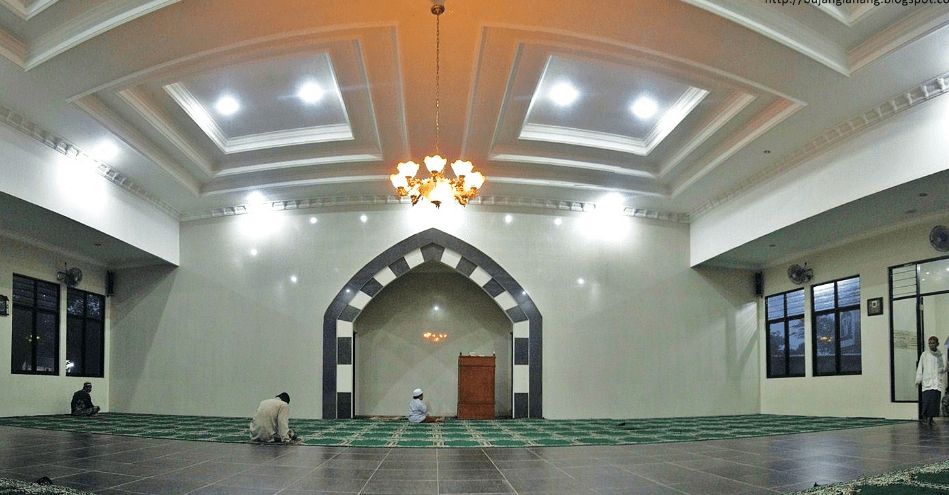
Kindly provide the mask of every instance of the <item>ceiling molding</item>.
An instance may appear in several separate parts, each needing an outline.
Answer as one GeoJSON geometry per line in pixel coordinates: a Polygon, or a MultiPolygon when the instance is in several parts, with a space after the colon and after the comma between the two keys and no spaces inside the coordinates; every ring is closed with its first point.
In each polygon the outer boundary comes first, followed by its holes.
{"type": "Polygon", "coordinates": [[[721,197],[709,201],[690,213],[691,218],[697,218],[741,196],[774,177],[781,175],[795,168],[808,160],[829,150],[844,141],[861,134],[881,122],[902,112],[949,92],[949,72],[931,79],[899,95],[893,97],[860,114],[826,130],[789,154],[773,165],[754,175],[734,189],[721,197]]]}
{"type": "Polygon", "coordinates": [[[21,41],[4,30],[0,29],[0,55],[1,55],[21,67],[25,67],[28,50],[26,46],[21,41]]]}
{"type": "Polygon", "coordinates": [[[799,22],[781,13],[779,9],[762,1],[732,0],[681,0],[684,2],[715,14],[759,33],[800,53],[846,76],[850,75],[852,71],[849,65],[848,53],[845,49],[799,22]]]}
{"type": "Polygon", "coordinates": [[[13,12],[19,17],[24,20],[29,20],[44,10],[57,2],[57,0],[0,0],[0,6],[4,6],[13,12]]]}
{"type": "Polygon", "coordinates": [[[25,69],[29,70],[78,45],[112,29],[154,11],[183,0],[115,0],[84,12],[63,25],[57,30],[49,32],[40,37],[29,45],[30,53],[26,60],[25,69]]]}
{"type": "Polygon", "coordinates": [[[168,140],[203,172],[206,179],[211,178],[214,174],[214,168],[211,160],[207,157],[183,135],[177,131],[177,128],[165,114],[160,110],[137,88],[131,88],[117,93],[124,101],[168,140]]]}
{"type": "Polygon", "coordinates": [[[106,164],[93,158],[79,148],[62,138],[42,128],[22,115],[8,108],[0,106],[0,122],[29,136],[57,152],[74,159],[93,163],[97,172],[100,176],[176,220],[179,218],[179,212],[168,203],[155,196],[123,174],[113,169],[106,164]]]}
{"type": "MultiPolygon", "coordinates": [[[[279,211],[330,208],[349,206],[404,205],[411,208],[411,200],[393,195],[351,195],[349,196],[334,196],[319,198],[278,201],[266,203],[264,207],[270,211],[279,211]]],[[[594,211],[596,207],[595,203],[575,201],[554,200],[514,196],[478,196],[469,201],[468,206],[476,210],[478,206],[491,207],[514,207],[576,212],[580,213],[594,211]]],[[[244,215],[260,210],[247,205],[236,205],[227,207],[189,211],[181,215],[181,223],[215,218],[244,215]]],[[[629,217],[666,221],[676,223],[688,224],[690,220],[688,215],[680,213],[646,209],[625,207],[622,214],[629,217]]]]}
{"type": "Polygon", "coordinates": [[[236,166],[218,171],[213,174],[214,179],[253,173],[285,169],[324,165],[331,165],[347,163],[378,162],[382,162],[382,155],[366,153],[358,154],[351,154],[317,157],[294,160],[276,161],[271,161],[264,163],[236,166]]]}
{"type": "Polygon", "coordinates": [[[619,175],[630,176],[651,179],[655,179],[656,175],[651,172],[614,165],[607,165],[593,162],[531,155],[525,155],[510,153],[500,153],[502,154],[491,155],[490,160],[506,162],[525,163],[589,170],[612,173],[619,175]]]}
{"type": "Polygon", "coordinates": [[[76,99],[72,102],[88,114],[111,130],[118,137],[141,153],[147,158],[158,165],[195,196],[199,195],[201,186],[196,177],[154,145],[136,129],[104,104],[99,98],[93,95],[80,98],[76,99]]]}
{"type": "Polygon", "coordinates": [[[701,125],[689,140],[673,153],[671,157],[659,166],[657,177],[661,179],[666,177],[678,165],[697,148],[722,128],[727,123],[736,116],[758,97],[740,92],[733,92],[722,106],[722,110],[714,113],[710,119],[701,125]]]}
{"type": "Polygon", "coordinates": [[[671,193],[674,198],[679,194],[716,168],[720,164],[740,150],[749,143],[789,117],[802,108],[804,104],[786,100],[779,100],[772,104],[762,112],[735,132],[722,144],[703,157],[699,163],[693,166],[691,172],[684,178],[674,182],[671,193]]]}
{"type": "Polygon", "coordinates": [[[875,60],[884,56],[913,41],[949,24],[949,10],[943,5],[929,5],[883,30],[850,51],[848,58],[851,72],[859,70],[875,60]]]}
{"type": "Polygon", "coordinates": [[[852,27],[866,15],[874,9],[878,7],[869,2],[856,5],[842,5],[838,6],[828,2],[829,3],[812,4],[826,14],[845,25],[852,27]]]}

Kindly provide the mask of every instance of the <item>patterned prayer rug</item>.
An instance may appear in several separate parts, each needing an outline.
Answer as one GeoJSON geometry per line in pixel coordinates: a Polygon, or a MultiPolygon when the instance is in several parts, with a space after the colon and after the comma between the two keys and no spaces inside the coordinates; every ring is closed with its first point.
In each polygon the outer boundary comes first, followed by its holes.
{"type": "Polygon", "coordinates": [[[888,473],[882,475],[866,477],[847,482],[843,482],[817,487],[787,495],[898,495],[949,494],[949,461],[888,473]]]}
{"type": "MultiPolygon", "coordinates": [[[[445,448],[474,447],[531,447],[644,444],[724,439],[804,433],[897,424],[905,421],[876,418],[843,418],[771,415],[741,415],[711,417],[638,419],[617,420],[613,419],[562,420],[530,419],[472,420],[447,419],[444,423],[413,424],[406,421],[379,421],[368,419],[323,420],[291,419],[290,424],[304,445],[376,447],[445,448]]],[[[112,413],[104,413],[93,417],[75,417],[67,415],[10,417],[0,418],[0,425],[51,430],[184,440],[237,443],[249,442],[249,418],[240,418],[112,413]]]]}

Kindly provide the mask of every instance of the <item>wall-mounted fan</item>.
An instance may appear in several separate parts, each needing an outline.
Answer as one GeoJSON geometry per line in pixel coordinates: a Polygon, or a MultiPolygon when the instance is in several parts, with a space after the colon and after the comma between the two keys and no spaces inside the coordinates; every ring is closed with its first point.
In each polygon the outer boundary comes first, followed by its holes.
{"type": "Polygon", "coordinates": [[[796,285],[801,285],[812,279],[813,273],[813,269],[807,268],[806,263],[803,267],[797,264],[794,264],[789,267],[787,272],[789,280],[796,285]]]}
{"type": "Polygon", "coordinates": [[[941,225],[936,225],[930,230],[929,240],[931,244],[937,251],[944,252],[949,251],[949,227],[941,225]]]}
{"type": "Polygon", "coordinates": [[[77,267],[69,268],[64,267],[64,270],[57,273],[57,280],[65,283],[69,287],[75,287],[82,279],[83,274],[81,270],[77,267]]]}

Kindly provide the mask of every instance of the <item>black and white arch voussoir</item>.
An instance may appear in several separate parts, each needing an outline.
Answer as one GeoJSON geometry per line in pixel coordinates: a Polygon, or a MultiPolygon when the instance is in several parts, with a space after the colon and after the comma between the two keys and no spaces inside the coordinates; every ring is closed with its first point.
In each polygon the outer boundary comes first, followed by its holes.
{"type": "Polygon", "coordinates": [[[486,254],[458,238],[433,228],[411,236],[389,248],[367,264],[341,289],[324,314],[323,335],[323,419],[353,418],[353,324],[367,304],[387,285],[416,266],[429,261],[437,261],[449,266],[468,277],[482,288],[504,311],[513,323],[514,344],[512,373],[513,409],[514,417],[542,418],[542,318],[537,308],[526,292],[511,276],[486,254]]]}

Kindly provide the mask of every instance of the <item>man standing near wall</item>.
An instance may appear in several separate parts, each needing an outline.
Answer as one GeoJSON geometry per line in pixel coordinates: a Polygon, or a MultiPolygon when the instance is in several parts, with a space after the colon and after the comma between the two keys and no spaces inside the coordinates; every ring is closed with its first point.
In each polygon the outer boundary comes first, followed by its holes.
{"type": "Polygon", "coordinates": [[[929,350],[922,353],[919,359],[915,382],[921,386],[922,392],[920,408],[920,421],[930,425],[934,424],[934,417],[939,416],[940,400],[941,393],[946,387],[946,363],[943,355],[939,348],[939,342],[937,336],[931,336],[928,340],[929,350]]]}

